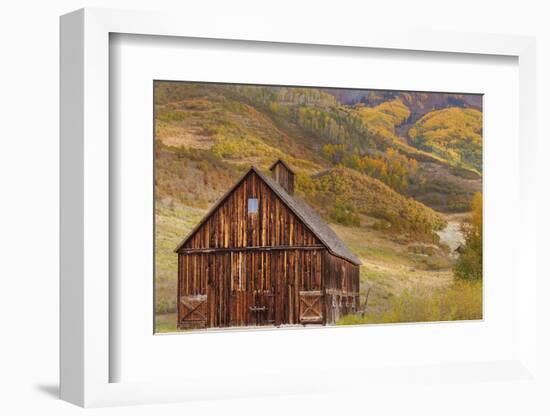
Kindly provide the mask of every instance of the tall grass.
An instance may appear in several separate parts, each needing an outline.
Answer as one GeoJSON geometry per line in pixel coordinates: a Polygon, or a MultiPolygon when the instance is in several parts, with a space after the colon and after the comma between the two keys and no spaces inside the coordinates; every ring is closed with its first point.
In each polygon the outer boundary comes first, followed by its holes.
{"type": "Polygon", "coordinates": [[[389,307],[386,311],[369,313],[369,311],[362,317],[358,315],[349,315],[342,318],[336,324],[341,325],[410,322],[469,320],[482,319],[482,281],[469,282],[456,280],[449,288],[431,290],[419,289],[407,290],[389,300],[389,307]]]}

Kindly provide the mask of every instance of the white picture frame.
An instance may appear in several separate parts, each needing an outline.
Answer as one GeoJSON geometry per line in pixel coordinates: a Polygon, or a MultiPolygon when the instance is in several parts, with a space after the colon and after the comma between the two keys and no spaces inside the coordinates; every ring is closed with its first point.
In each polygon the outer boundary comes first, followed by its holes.
{"type": "Polygon", "coordinates": [[[535,179],[535,90],[535,40],[529,37],[462,33],[404,32],[357,28],[327,36],[322,28],[303,31],[291,28],[281,31],[277,25],[247,26],[244,20],[237,33],[231,22],[220,22],[206,27],[200,20],[177,14],[97,9],[83,9],[64,16],[61,20],[61,335],[60,343],[61,375],[61,398],[82,407],[179,401],[220,397],[246,397],[271,393],[311,393],[352,388],[355,382],[372,385],[381,380],[385,383],[399,383],[410,379],[410,370],[384,368],[371,370],[368,377],[359,378],[353,369],[330,370],[329,376],[338,381],[329,385],[313,382],[319,374],[273,374],[268,383],[227,386],[227,375],[222,375],[205,390],[206,380],[192,378],[175,381],[139,382],[111,382],[110,364],[119,358],[110,347],[110,289],[109,277],[113,259],[109,259],[110,220],[110,171],[113,167],[109,154],[109,36],[114,33],[259,42],[418,51],[429,51],[438,53],[500,55],[516,57],[519,63],[519,85],[520,189],[518,270],[524,271],[517,293],[518,340],[517,355],[497,362],[485,361],[460,364],[452,363],[424,366],[419,361],[415,377],[424,380],[461,380],[476,383],[484,379],[474,373],[501,375],[507,380],[536,380],[537,315],[536,302],[536,219],[535,179]]]}

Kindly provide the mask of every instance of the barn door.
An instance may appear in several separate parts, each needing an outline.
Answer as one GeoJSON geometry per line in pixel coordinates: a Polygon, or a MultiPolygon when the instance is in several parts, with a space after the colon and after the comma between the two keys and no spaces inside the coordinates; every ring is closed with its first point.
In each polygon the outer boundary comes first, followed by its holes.
{"type": "Polygon", "coordinates": [[[187,296],[181,296],[179,304],[179,328],[184,329],[190,329],[205,328],[207,321],[207,295],[189,295],[187,296]]]}
{"type": "Polygon", "coordinates": [[[274,312],[274,295],[273,291],[267,290],[255,290],[250,293],[251,296],[249,304],[249,324],[258,326],[271,325],[275,323],[274,312]]]}
{"type": "Polygon", "coordinates": [[[300,291],[300,298],[299,302],[300,308],[300,323],[306,324],[311,323],[322,324],[324,320],[323,313],[323,295],[321,291],[300,291]]]}

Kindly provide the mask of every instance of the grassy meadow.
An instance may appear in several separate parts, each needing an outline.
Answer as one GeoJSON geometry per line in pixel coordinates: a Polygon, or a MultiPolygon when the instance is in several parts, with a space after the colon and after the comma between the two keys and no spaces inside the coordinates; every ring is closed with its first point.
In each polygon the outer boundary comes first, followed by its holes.
{"type": "Polygon", "coordinates": [[[366,91],[360,100],[343,90],[332,92],[311,88],[262,87],[163,82],[155,84],[155,233],[155,332],[172,332],[176,330],[177,255],[172,251],[212,206],[252,164],[265,172],[276,158],[282,158],[297,171],[296,194],[314,208],[361,260],[361,302],[365,307],[364,314],[345,316],[338,324],[410,322],[482,319],[482,279],[472,271],[480,261],[476,215],[471,214],[472,200],[481,189],[481,102],[474,97],[444,94],[383,92],[366,91]],[[464,255],[454,250],[464,245],[464,255]]]}

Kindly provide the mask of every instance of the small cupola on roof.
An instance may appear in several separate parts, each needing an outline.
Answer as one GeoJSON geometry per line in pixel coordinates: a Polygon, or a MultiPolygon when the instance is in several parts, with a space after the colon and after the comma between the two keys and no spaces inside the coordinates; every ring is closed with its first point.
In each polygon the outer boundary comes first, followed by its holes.
{"type": "Polygon", "coordinates": [[[294,195],[294,182],[295,174],[286,163],[282,159],[278,159],[270,168],[271,173],[274,180],[290,195],[294,195]]]}

